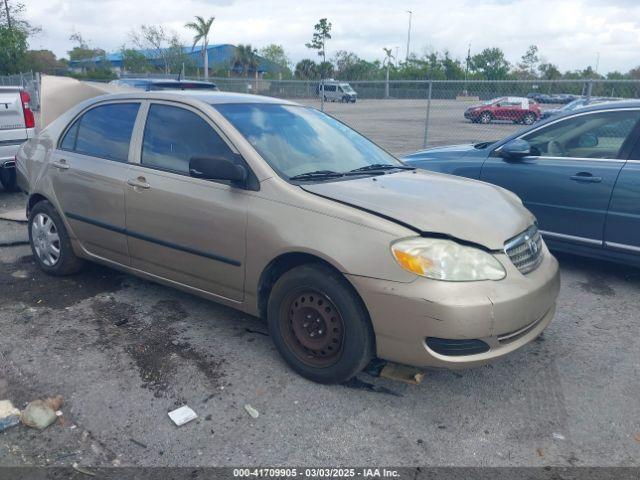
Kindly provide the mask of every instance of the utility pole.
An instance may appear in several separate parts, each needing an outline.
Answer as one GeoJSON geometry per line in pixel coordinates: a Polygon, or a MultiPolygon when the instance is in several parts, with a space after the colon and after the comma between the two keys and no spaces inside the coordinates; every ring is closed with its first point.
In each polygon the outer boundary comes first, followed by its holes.
{"type": "Polygon", "coordinates": [[[396,53],[395,58],[395,65],[397,69],[399,62],[399,58],[398,51],[399,53],[399,48],[397,45],[395,48],[396,53]]]}
{"type": "Polygon", "coordinates": [[[12,27],[10,13],[9,9],[8,0],[4,0],[5,12],[6,10],[7,24],[8,28],[11,29],[12,27]]]}
{"type": "Polygon", "coordinates": [[[595,67],[595,71],[596,75],[598,73],[600,57],[600,52],[597,52],[597,55],[595,67]]]}
{"type": "Polygon", "coordinates": [[[410,43],[411,27],[412,15],[412,11],[408,10],[405,12],[409,13],[408,33],[407,36],[407,45],[405,62],[408,62],[408,59],[410,51],[410,43]]]}

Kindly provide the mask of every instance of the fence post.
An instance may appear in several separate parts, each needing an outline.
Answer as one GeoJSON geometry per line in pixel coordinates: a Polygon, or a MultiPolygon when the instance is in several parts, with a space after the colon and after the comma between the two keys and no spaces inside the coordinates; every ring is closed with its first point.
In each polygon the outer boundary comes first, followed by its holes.
{"type": "Polygon", "coordinates": [[[428,90],[427,105],[425,121],[424,135],[423,144],[423,148],[427,147],[430,113],[432,93],[432,82],[430,79],[428,86],[428,90]]]}

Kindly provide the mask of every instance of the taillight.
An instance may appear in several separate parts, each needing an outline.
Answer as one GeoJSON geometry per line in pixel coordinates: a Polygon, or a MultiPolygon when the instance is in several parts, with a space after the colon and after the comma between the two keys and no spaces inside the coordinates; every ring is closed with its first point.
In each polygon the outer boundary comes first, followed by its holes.
{"type": "Polygon", "coordinates": [[[30,108],[30,95],[25,91],[20,91],[20,95],[26,128],[35,128],[35,120],[33,111],[30,108]]]}

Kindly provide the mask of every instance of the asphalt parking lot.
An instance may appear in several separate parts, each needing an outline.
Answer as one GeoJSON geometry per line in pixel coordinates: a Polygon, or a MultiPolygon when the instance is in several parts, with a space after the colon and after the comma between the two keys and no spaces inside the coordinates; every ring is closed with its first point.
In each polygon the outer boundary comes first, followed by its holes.
{"type": "MultiPolygon", "coordinates": [[[[0,219],[0,399],[9,398],[18,406],[39,397],[57,394],[64,396],[63,418],[41,433],[19,425],[0,434],[0,465],[80,465],[203,466],[259,465],[606,466],[640,466],[640,270],[566,255],[561,255],[562,287],[556,317],[542,337],[504,359],[482,368],[454,372],[428,370],[422,385],[412,386],[363,373],[347,385],[320,386],[303,379],[283,365],[260,320],[211,302],[99,266],[90,266],[78,275],[64,278],[47,277],[38,270],[25,241],[27,224],[0,219]],[[200,418],[178,429],[168,418],[167,412],[185,403],[194,409],[200,418]],[[249,403],[261,413],[255,420],[242,407],[249,403]]],[[[397,154],[413,150],[408,129],[418,130],[411,119],[400,126],[398,118],[406,112],[405,104],[389,105],[387,114],[372,101],[354,105],[329,104],[327,110],[348,122],[350,115],[371,120],[353,120],[355,126],[397,154]]],[[[0,214],[24,207],[24,196],[0,191],[0,214]]],[[[510,125],[466,126],[493,129],[498,139],[510,125]]],[[[449,144],[467,135],[450,126],[449,144]]],[[[409,115],[417,121],[420,105],[409,115]]]]}

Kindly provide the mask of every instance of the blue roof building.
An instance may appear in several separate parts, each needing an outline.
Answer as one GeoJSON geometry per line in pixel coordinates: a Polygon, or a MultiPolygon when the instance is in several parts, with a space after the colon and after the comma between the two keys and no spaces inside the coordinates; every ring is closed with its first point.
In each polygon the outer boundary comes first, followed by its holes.
{"type": "MultiPolygon", "coordinates": [[[[242,67],[234,64],[236,46],[229,44],[216,44],[208,46],[207,50],[209,70],[224,68],[239,74],[242,73],[242,67]]],[[[123,72],[123,56],[121,51],[111,53],[107,54],[103,57],[96,57],[84,60],[74,60],[69,62],[70,68],[78,70],[107,66],[113,70],[119,72],[123,72]]],[[[189,47],[182,47],[184,53],[187,57],[192,65],[203,69],[204,59],[202,53],[202,46],[198,45],[193,48],[189,47]]],[[[257,70],[260,75],[266,72],[273,73],[277,73],[281,71],[282,67],[258,55],[258,66],[257,70]]],[[[154,50],[136,50],[147,58],[150,64],[160,69],[164,67],[163,61],[154,50]]],[[[249,73],[253,74],[255,73],[252,68],[249,73]]]]}

